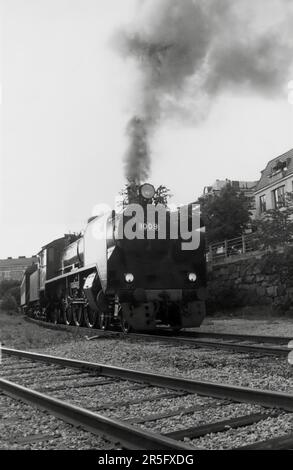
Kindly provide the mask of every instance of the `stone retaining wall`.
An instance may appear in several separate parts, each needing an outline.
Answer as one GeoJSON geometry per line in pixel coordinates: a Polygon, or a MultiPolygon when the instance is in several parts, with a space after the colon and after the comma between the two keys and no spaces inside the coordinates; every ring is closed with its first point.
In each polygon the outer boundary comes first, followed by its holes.
{"type": "Polygon", "coordinates": [[[251,256],[246,259],[236,260],[232,263],[219,264],[209,267],[208,302],[208,309],[211,311],[221,308],[230,308],[259,305],[271,305],[274,310],[282,312],[286,312],[292,308],[293,314],[293,249],[291,248],[280,252],[268,253],[264,255],[251,256]]]}

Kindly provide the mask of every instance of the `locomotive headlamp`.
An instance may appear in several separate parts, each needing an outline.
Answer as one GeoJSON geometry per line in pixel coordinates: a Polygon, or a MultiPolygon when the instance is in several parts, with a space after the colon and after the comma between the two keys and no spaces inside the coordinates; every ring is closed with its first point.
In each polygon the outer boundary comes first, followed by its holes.
{"type": "Polygon", "coordinates": [[[195,282],[197,278],[197,275],[194,273],[189,273],[188,276],[189,281],[191,282],[195,282]]]}
{"type": "Polygon", "coordinates": [[[151,199],[153,198],[155,194],[155,190],[154,186],[148,183],[144,184],[140,187],[140,194],[141,194],[143,198],[147,199],[151,199]]]}
{"type": "Polygon", "coordinates": [[[130,284],[131,283],[134,281],[134,275],[131,273],[126,273],[125,276],[125,281],[130,284]]]}

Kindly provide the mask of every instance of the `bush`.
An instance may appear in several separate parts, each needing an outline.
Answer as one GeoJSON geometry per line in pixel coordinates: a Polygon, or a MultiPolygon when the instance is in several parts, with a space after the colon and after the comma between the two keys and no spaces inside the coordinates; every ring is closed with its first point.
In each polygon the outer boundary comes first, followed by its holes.
{"type": "Polygon", "coordinates": [[[234,287],[230,285],[230,286],[217,285],[217,283],[214,283],[212,288],[209,288],[208,290],[207,309],[209,313],[215,312],[220,309],[233,309],[238,307],[242,307],[244,304],[243,293],[234,287]]]}
{"type": "Polygon", "coordinates": [[[220,310],[232,310],[243,307],[248,306],[252,306],[262,304],[264,303],[264,299],[259,298],[255,287],[251,286],[251,289],[240,288],[232,283],[219,282],[215,281],[208,283],[207,313],[211,314],[220,310]]]}
{"type": "Polygon", "coordinates": [[[20,287],[18,286],[14,287],[12,287],[7,293],[7,294],[13,296],[16,301],[19,306],[20,302],[20,287]]]}
{"type": "Polygon", "coordinates": [[[19,289],[20,285],[20,282],[15,280],[2,280],[4,281],[0,282],[0,298],[4,298],[5,294],[8,294],[11,289],[19,289]]]}
{"type": "Polygon", "coordinates": [[[2,310],[9,312],[17,312],[18,308],[18,305],[16,299],[10,294],[6,294],[3,298],[3,300],[1,306],[2,310]]]}
{"type": "Polygon", "coordinates": [[[3,280],[0,284],[0,299],[3,299],[2,305],[3,310],[12,311],[16,310],[18,305],[20,304],[20,282],[15,280],[3,280]],[[8,305],[8,309],[4,307],[3,308],[3,303],[4,301],[4,306],[7,299],[8,298],[9,300],[8,305]],[[12,302],[11,299],[12,296],[13,300],[12,302]],[[13,301],[13,309],[12,307],[12,303],[13,301]],[[16,309],[15,307],[16,304],[16,309]]]}

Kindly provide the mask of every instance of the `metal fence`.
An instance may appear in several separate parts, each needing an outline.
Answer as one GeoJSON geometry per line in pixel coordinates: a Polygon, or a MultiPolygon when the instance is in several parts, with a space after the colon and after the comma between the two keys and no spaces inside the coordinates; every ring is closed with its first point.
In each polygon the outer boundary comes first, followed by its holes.
{"type": "Polygon", "coordinates": [[[208,262],[215,263],[224,261],[229,258],[234,257],[238,257],[242,255],[256,251],[259,249],[259,243],[251,233],[247,235],[243,235],[240,237],[228,240],[222,241],[224,242],[210,244],[208,247],[207,258],[208,262]]]}

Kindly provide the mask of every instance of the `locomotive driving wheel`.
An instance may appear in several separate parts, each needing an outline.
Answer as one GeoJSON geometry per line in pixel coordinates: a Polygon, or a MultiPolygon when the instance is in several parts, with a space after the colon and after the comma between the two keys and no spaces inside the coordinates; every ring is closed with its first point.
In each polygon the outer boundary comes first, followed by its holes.
{"type": "Polygon", "coordinates": [[[50,322],[54,324],[58,324],[60,319],[61,311],[59,306],[57,305],[54,305],[50,311],[50,322]]]}
{"type": "Polygon", "coordinates": [[[67,304],[63,306],[63,323],[66,325],[70,325],[72,322],[73,318],[72,314],[72,310],[71,305],[67,304]]]}
{"type": "Polygon", "coordinates": [[[98,308],[98,324],[100,329],[105,330],[109,328],[110,324],[109,306],[108,303],[107,299],[103,291],[101,289],[98,294],[96,299],[98,308]]]}
{"type": "Polygon", "coordinates": [[[109,327],[110,323],[109,316],[103,312],[99,314],[99,325],[100,329],[105,330],[107,330],[109,327]]]}
{"type": "Polygon", "coordinates": [[[83,307],[85,307],[81,304],[74,304],[70,307],[72,308],[73,324],[76,326],[81,326],[83,322],[83,307]]]}
{"type": "Polygon", "coordinates": [[[132,328],[128,321],[124,317],[122,312],[121,314],[120,321],[120,325],[123,333],[126,334],[130,333],[132,329],[132,328]]]}
{"type": "Polygon", "coordinates": [[[88,304],[84,308],[84,320],[85,326],[89,328],[93,328],[96,325],[97,321],[97,312],[92,309],[91,308],[88,304]]]}

